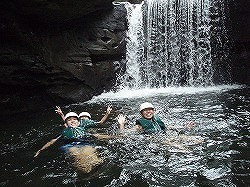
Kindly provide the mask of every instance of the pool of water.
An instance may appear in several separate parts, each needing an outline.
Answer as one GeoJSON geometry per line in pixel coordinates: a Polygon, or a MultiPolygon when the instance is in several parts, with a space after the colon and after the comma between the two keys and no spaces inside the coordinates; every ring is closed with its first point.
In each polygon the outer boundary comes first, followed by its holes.
{"type": "Polygon", "coordinates": [[[163,134],[151,135],[145,135],[134,133],[128,133],[123,137],[116,137],[106,140],[96,140],[95,144],[104,163],[89,174],[85,174],[75,168],[69,155],[59,150],[59,145],[56,144],[41,153],[38,158],[33,157],[35,152],[46,142],[60,134],[63,127],[60,119],[51,107],[38,113],[30,113],[14,116],[10,119],[2,119],[0,143],[1,175],[0,186],[124,186],[246,186],[250,185],[249,161],[250,99],[250,89],[246,86],[233,85],[202,88],[193,88],[187,87],[156,89],[124,90],[117,93],[108,92],[94,98],[90,101],[66,106],[62,106],[63,112],[74,111],[78,112],[89,111],[93,119],[100,120],[108,105],[112,105],[113,110],[104,128],[93,131],[111,134],[116,134],[118,127],[116,116],[121,113],[127,116],[126,128],[132,127],[136,119],[140,117],[138,110],[139,106],[142,102],[148,101],[154,104],[157,113],[167,125],[172,125],[179,129],[188,121],[196,122],[196,127],[184,136],[180,136],[174,131],[170,130],[163,134]]]}

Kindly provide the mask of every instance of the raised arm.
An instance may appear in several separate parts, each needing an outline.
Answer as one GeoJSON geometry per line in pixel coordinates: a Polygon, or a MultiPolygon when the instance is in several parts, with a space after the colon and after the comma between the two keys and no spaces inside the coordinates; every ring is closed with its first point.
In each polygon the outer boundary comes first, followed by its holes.
{"type": "MultiPolygon", "coordinates": [[[[119,128],[120,132],[124,132],[125,128],[126,119],[124,115],[120,114],[117,116],[117,120],[119,124],[119,128]]],[[[141,125],[137,124],[135,126],[129,129],[126,129],[128,133],[129,132],[141,131],[143,130],[141,125]]]]}
{"type": "Polygon", "coordinates": [[[60,115],[63,121],[65,121],[65,117],[60,107],[58,106],[56,106],[56,108],[55,112],[60,115]]]}
{"type": "MultiPolygon", "coordinates": [[[[55,112],[60,115],[63,121],[65,121],[65,117],[60,107],[58,106],[56,106],[56,108],[55,112]]],[[[68,127],[66,123],[63,124],[65,125],[63,126],[68,127]]]]}
{"type": "Polygon", "coordinates": [[[120,114],[117,116],[117,120],[119,124],[119,129],[120,131],[124,131],[125,128],[124,128],[126,121],[126,119],[124,115],[120,114]]]}
{"type": "Polygon", "coordinates": [[[56,138],[51,140],[47,143],[40,149],[38,150],[34,156],[35,157],[37,157],[40,153],[41,151],[47,148],[55,143],[61,136],[60,136],[56,138]]]}
{"type": "Polygon", "coordinates": [[[108,106],[106,112],[106,113],[99,122],[102,126],[103,125],[107,119],[112,110],[111,106],[108,106]]]}

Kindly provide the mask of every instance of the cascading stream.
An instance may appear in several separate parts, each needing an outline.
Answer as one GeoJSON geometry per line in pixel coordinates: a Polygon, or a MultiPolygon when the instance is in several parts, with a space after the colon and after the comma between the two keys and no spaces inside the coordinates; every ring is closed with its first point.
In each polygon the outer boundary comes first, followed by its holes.
{"type": "Polygon", "coordinates": [[[136,5],[127,4],[128,18],[127,46],[126,67],[126,72],[119,79],[121,89],[125,87],[136,89],[146,87],[155,88],[171,86],[208,86],[213,85],[213,77],[214,71],[211,53],[211,30],[213,22],[210,15],[217,13],[215,11],[211,12],[214,5],[211,0],[181,0],[145,0],[142,4],[136,5]]]}

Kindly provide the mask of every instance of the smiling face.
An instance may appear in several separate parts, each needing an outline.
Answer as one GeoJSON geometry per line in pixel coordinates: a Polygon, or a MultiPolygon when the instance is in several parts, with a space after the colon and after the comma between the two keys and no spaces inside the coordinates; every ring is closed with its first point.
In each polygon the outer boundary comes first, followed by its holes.
{"type": "Polygon", "coordinates": [[[154,114],[154,109],[152,108],[146,108],[142,110],[141,113],[141,114],[144,118],[149,120],[153,118],[154,114]]]}
{"type": "Polygon", "coordinates": [[[75,117],[70,117],[66,119],[66,124],[71,127],[78,127],[80,124],[77,118],[75,117]]]}

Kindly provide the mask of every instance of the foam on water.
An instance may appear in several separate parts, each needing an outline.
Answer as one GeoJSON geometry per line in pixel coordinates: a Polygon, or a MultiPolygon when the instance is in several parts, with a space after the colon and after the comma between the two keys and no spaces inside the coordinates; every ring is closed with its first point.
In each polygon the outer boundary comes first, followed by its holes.
{"type": "Polygon", "coordinates": [[[219,86],[199,87],[173,87],[155,88],[151,88],[133,89],[125,88],[117,92],[109,91],[111,92],[102,93],[101,95],[93,97],[88,103],[93,103],[104,100],[114,101],[129,98],[140,98],[156,96],[165,95],[172,95],[193,94],[201,94],[207,92],[224,92],[229,90],[238,89],[242,88],[244,86],[240,85],[221,85],[219,86]]]}

